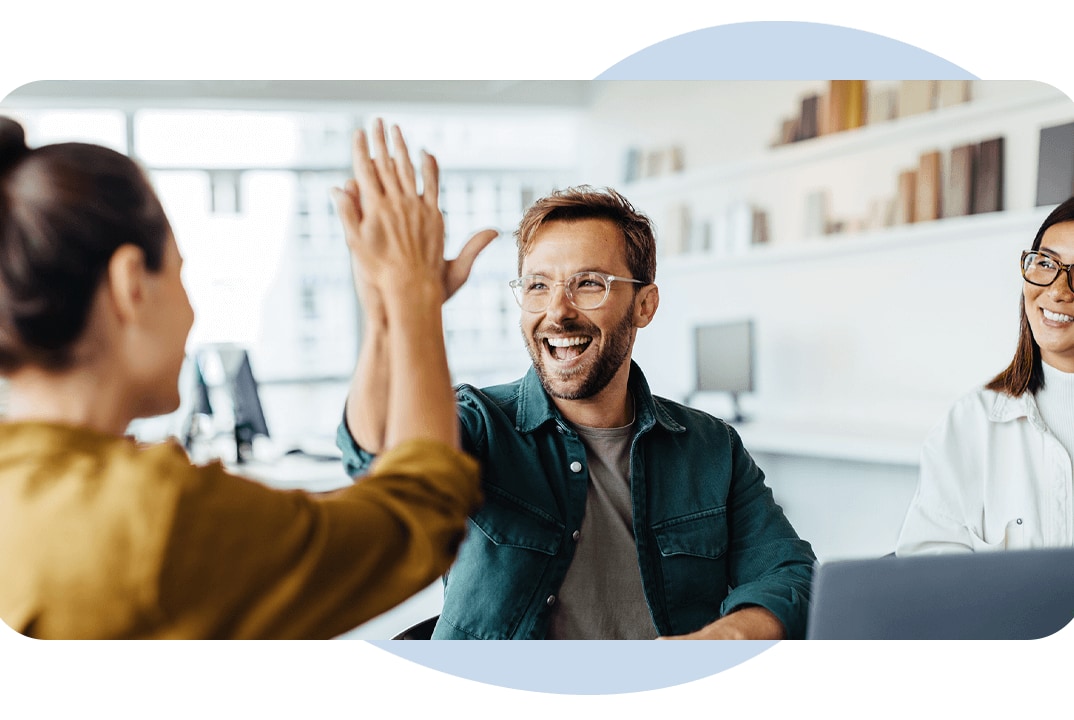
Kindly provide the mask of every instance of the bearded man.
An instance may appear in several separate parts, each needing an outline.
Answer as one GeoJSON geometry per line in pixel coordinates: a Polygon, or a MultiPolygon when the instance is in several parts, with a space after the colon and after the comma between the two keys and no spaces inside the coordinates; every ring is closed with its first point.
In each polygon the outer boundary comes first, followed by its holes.
{"type": "MultiPolygon", "coordinates": [[[[510,283],[521,310],[520,326],[533,366],[518,382],[481,389],[462,384],[456,391],[463,447],[482,463],[485,503],[470,519],[469,534],[444,582],[444,604],[432,637],[448,639],[775,639],[804,637],[814,557],[811,546],[797,536],[734,429],[710,414],[652,395],[641,369],[630,358],[637,331],[651,323],[658,307],[655,240],[651,222],[616,191],[585,186],[554,192],[527,209],[517,231],[519,277],[510,283]]],[[[366,303],[367,331],[338,437],[350,475],[366,472],[384,443],[384,394],[393,378],[379,357],[375,297],[366,303]]],[[[476,236],[455,262],[445,264],[445,296],[460,285],[486,239],[476,236]]]]}

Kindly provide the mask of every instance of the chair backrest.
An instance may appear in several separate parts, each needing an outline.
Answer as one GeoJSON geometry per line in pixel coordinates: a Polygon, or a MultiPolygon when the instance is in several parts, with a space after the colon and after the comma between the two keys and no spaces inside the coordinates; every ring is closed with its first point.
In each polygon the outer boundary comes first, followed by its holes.
{"type": "Polygon", "coordinates": [[[440,615],[437,615],[421,621],[409,627],[391,638],[394,640],[429,640],[440,615]]]}

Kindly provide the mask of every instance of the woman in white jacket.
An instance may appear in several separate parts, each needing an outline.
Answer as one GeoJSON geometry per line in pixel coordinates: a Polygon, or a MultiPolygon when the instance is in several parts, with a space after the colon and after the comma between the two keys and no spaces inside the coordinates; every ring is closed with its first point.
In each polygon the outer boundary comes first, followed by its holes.
{"type": "Polygon", "coordinates": [[[927,438],[922,450],[919,483],[896,545],[896,555],[928,553],[1074,546],[1074,468],[1074,238],[1074,197],[1056,207],[1044,221],[1030,250],[1022,252],[1021,271],[1024,279],[1019,338],[1013,362],[983,388],[959,400],[927,438]]]}

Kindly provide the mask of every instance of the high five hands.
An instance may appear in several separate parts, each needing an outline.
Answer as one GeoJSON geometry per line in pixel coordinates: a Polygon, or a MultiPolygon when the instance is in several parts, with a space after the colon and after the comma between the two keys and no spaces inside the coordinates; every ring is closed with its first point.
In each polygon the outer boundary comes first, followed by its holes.
{"type": "Polygon", "coordinates": [[[362,283],[382,291],[391,286],[437,283],[442,290],[442,301],[446,301],[464,284],[479,253],[499,234],[491,229],[478,232],[469,239],[455,260],[444,259],[444,221],[438,205],[439,171],[435,158],[423,150],[421,163],[422,191],[418,193],[416,172],[400,129],[396,125],[391,128],[394,155],[389,153],[383,120],[377,119],[372,134],[372,154],[366,131],[356,130],[352,150],[355,179],[348,180],[343,189],[333,187],[332,194],[342,221],[347,243],[361,273],[362,283]]]}

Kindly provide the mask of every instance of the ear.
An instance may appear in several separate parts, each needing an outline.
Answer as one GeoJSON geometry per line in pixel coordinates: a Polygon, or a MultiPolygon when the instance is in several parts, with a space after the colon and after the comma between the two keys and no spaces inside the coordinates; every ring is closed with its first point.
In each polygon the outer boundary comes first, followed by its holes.
{"type": "Polygon", "coordinates": [[[659,292],[658,287],[653,283],[642,288],[635,299],[634,308],[634,317],[633,319],[635,328],[644,328],[651,322],[655,314],[659,304],[659,292]]]}
{"type": "Polygon", "coordinates": [[[145,303],[147,291],[147,271],[144,252],[135,245],[126,244],[119,247],[113,254],[108,264],[107,275],[108,294],[118,317],[124,324],[136,321],[140,315],[145,303]]]}

